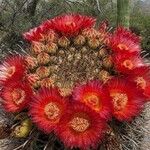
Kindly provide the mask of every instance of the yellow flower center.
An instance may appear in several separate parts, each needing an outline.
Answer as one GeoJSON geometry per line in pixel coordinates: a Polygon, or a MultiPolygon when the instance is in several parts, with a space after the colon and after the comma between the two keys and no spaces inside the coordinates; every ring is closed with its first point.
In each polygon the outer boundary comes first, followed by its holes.
{"type": "Polygon", "coordinates": [[[11,94],[13,102],[17,105],[21,104],[25,99],[25,95],[26,97],[25,92],[26,91],[24,91],[20,89],[14,89],[11,94]]]}
{"type": "Polygon", "coordinates": [[[7,76],[10,77],[14,74],[16,70],[15,66],[12,66],[8,68],[7,72],[7,76]]]}
{"type": "Polygon", "coordinates": [[[100,99],[98,95],[94,93],[87,93],[83,98],[83,100],[88,106],[97,111],[99,111],[101,107],[100,99]]]}
{"type": "Polygon", "coordinates": [[[142,77],[137,77],[135,80],[135,82],[138,84],[136,85],[140,87],[144,90],[146,87],[146,82],[144,78],[142,77]]]}
{"type": "Polygon", "coordinates": [[[131,60],[125,60],[122,65],[126,68],[129,68],[127,69],[132,70],[134,66],[131,60]]]}
{"type": "Polygon", "coordinates": [[[129,48],[124,44],[118,44],[117,47],[121,50],[128,50],[129,48]]]}
{"type": "Polygon", "coordinates": [[[66,26],[71,27],[71,26],[74,27],[76,26],[75,22],[69,21],[65,23],[66,26]]]}
{"type": "Polygon", "coordinates": [[[82,117],[74,117],[70,122],[70,127],[74,130],[78,132],[83,132],[87,130],[89,128],[90,124],[89,120],[82,117]]]}
{"type": "Polygon", "coordinates": [[[60,110],[57,104],[53,102],[51,102],[47,104],[44,109],[45,115],[46,115],[48,119],[53,120],[58,120],[59,119],[60,111],[60,110]]]}
{"type": "Polygon", "coordinates": [[[112,98],[113,104],[115,111],[120,111],[124,109],[127,104],[128,100],[128,98],[127,94],[123,93],[111,93],[110,95],[112,98]]]}

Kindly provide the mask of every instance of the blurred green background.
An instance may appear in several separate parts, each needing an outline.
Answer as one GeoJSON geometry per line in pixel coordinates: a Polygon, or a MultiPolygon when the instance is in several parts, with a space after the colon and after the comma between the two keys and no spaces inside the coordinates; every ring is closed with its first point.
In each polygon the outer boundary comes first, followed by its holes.
{"type": "MultiPolygon", "coordinates": [[[[0,0],[0,50],[2,51],[13,50],[17,49],[17,45],[25,46],[24,45],[22,37],[22,33],[29,30],[29,29],[39,25],[43,21],[49,18],[65,13],[76,12],[96,17],[99,22],[107,19],[109,21],[109,25],[113,27],[117,26],[117,0],[0,0]]],[[[134,31],[134,32],[142,37],[142,47],[148,54],[150,51],[150,0],[130,0],[130,29],[134,31]]]]}

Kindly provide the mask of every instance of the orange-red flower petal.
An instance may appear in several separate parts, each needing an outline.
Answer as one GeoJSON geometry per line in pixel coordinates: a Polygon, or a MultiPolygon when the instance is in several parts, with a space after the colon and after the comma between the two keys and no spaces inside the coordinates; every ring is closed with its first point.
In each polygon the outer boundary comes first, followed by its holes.
{"type": "Polygon", "coordinates": [[[42,38],[44,33],[44,29],[43,26],[38,26],[40,27],[36,27],[32,29],[31,29],[27,32],[24,33],[23,36],[26,40],[31,41],[38,41],[42,38]]]}
{"type": "Polygon", "coordinates": [[[32,90],[30,86],[27,84],[28,83],[15,81],[11,82],[13,81],[10,82],[6,85],[5,85],[1,91],[1,93],[2,103],[5,109],[5,111],[10,112],[19,112],[26,108],[28,108],[29,103],[31,99],[32,94],[32,90]]]}
{"type": "Polygon", "coordinates": [[[53,131],[57,126],[61,117],[64,113],[66,109],[66,102],[64,98],[60,95],[59,91],[55,88],[42,88],[44,89],[40,89],[33,98],[33,102],[30,105],[30,114],[33,121],[37,126],[38,128],[42,130],[46,133],[49,133],[53,131]]]}
{"type": "Polygon", "coordinates": [[[74,88],[73,93],[73,99],[81,102],[88,106],[94,110],[98,113],[99,113],[100,117],[102,117],[104,119],[109,120],[111,118],[112,110],[112,105],[109,94],[108,89],[103,86],[102,82],[101,82],[97,80],[92,80],[94,81],[89,81],[88,83],[80,85],[78,85],[74,88]]]}
{"type": "Polygon", "coordinates": [[[23,33],[23,35],[24,39],[25,39],[31,42],[36,41],[36,42],[43,41],[47,40],[53,42],[55,40],[56,36],[55,32],[50,28],[47,28],[47,27],[44,23],[39,26],[29,30],[28,32],[23,33]]]}
{"type": "Polygon", "coordinates": [[[103,119],[101,119],[97,113],[85,105],[84,104],[75,102],[76,103],[71,103],[70,107],[68,108],[66,113],[61,119],[59,123],[59,125],[56,131],[56,133],[60,139],[64,144],[67,147],[72,148],[74,147],[86,150],[90,148],[92,148],[96,149],[96,146],[99,144],[103,137],[106,131],[107,127],[106,121],[105,123],[103,119]]]}
{"type": "Polygon", "coordinates": [[[140,44],[140,38],[133,33],[129,30],[125,28],[121,27],[118,27],[115,31],[110,37],[110,41],[109,45],[111,49],[115,52],[130,53],[139,53],[141,51],[140,44]]]}
{"type": "Polygon", "coordinates": [[[128,79],[136,83],[137,88],[141,90],[146,97],[150,98],[150,66],[140,66],[142,67],[138,67],[132,70],[131,74],[128,75],[128,79]]]}
{"type": "Polygon", "coordinates": [[[0,66],[0,84],[2,84],[2,85],[11,80],[12,81],[17,80],[21,80],[23,77],[25,73],[26,69],[25,62],[25,58],[23,56],[15,55],[16,56],[11,56],[5,59],[3,63],[0,66]]]}
{"type": "Polygon", "coordinates": [[[113,59],[114,66],[116,70],[116,71],[127,74],[132,72],[133,69],[139,66],[143,65],[143,63],[141,58],[139,55],[132,53],[130,53],[126,54],[128,53],[122,54],[123,53],[119,53],[113,56],[115,57],[112,57],[113,59]]]}
{"type": "Polygon", "coordinates": [[[130,121],[134,118],[133,117],[137,116],[143,107],[144,102],[143,97],[140,93],[136,88],[134,83],[131,82],[126,79],[120,78],[113,78],[107,82],[109,83],[107,84],[110,95],[112,99],[113,107],[114,110],[113,113],[116,118],[121,121],[130,121]]]}
{"type": "Polygon", "coordinates": [[[88,28],[94,26],[96,19],[95,19],[92,17],[84,16],[76,14],[67,14],[69,15],[65,15],[56,17],[53,19],[45,21],[43,24],[47,29],[52,29],[59,34],[65,36],[73,36],[77,34],[82,30],[86,28],[88,28]]]}

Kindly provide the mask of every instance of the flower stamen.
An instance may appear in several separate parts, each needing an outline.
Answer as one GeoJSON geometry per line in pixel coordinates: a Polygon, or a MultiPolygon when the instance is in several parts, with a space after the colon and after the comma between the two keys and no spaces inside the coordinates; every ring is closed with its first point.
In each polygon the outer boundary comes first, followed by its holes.
{"type": "Polygon", "coordinates": [[[147,88],[146,87],[146,82],[144,78],[142,77],[137,77],[135,80],[135,81],[137,85],[138,86],[142,88],[143,89],[147,88]]]}
{"type": "Polygon", "coordinates": [[[74,117],[70,122],[70,127],[74,130],[78,132],[83,132],[87,130],[89,128],[90,124],[89,120],[81,117],[74,117]]]}
{"type": "Polygon", "coordinates": [[[118,44],[117,47],[121,50],[125,50],[125,51],[129,49],[125,44],[118,44]]]}
{"type": "Polygon", "coordinates": [[[85,95],[83,99],[85,103],[94,109],[98,111],[99,111],[101,107],[100,98],[94,93],[89,93],[85,95]]]}
{"type": "Polygon", "coordinates": [[[57,120],[60,114],[60,110],[58,106],[58,105],[53,102],[51,102],[47,104],[44,109],[45,115],[46,115],[48,119],[53,120],[57,120]]]}
{"type": "Polygon", "coordinates": [[[111,93],[110,95],[112,98],[114,108],[116,111],[120,111],[124,109],[127,104],[128,100],[127,94],[123,93],[111,93]]]}
{"type": "Polygon", "coordinates": [[[126,68],[129,68],[127,69],[132,70],[134,66],[131,60],[125,60],[122,65],[126,68]]]}
{"type": "Polygon", "coordinates": [[[14,74],[16,70],[15,66],[12,66],[8,68],[7,72],[7,76],[10,77],[14,74]]]}
{"type": "Polygon", "coordinates": [[[11,94],[13,102],[17,105],[20,105],[25,99],[25,91],[24,91],[20,89],[14,89],[12,93],[11,94]]]}

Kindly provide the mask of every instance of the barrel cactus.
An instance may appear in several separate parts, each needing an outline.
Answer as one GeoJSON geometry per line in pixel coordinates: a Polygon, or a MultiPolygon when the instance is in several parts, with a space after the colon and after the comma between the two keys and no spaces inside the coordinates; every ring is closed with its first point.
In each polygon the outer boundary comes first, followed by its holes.
{"type": "MultiPolygon", "coordinates": [[[[150,92],[150,68],[141,56],[140,38],[129,30],[123,27],[119,27],[111,32],[106,21],[102,22],[99,26],[95,27],[96,19],[92,17],[84,16],[77,14],[67,14],[69,15],[58,16],[53,19],[47,20],[40,25],[23,34],[23,36],[31,45],[28,49],[26,55],[13,55],[6,57],[0,67],[1,103],[5,112],[14,114],[11,118],[10,131],[3,135],[24,141],[18,148],[26,149],[30,147],[33,149],[93,149],[120,150],[125,148],[129,139],[123,140],[125,136],[129,136],[127,132],[131,133],[130,128],[144,109],[145,103],[149,102],[150,92]]],[[[6,131],[2,125],[1,132],[3,133],[6,131]]],[[[128,149],[134,149],[130,143],[128,149]]],[[[137,137],[137,133],[133,136],[137,137]]]]}

